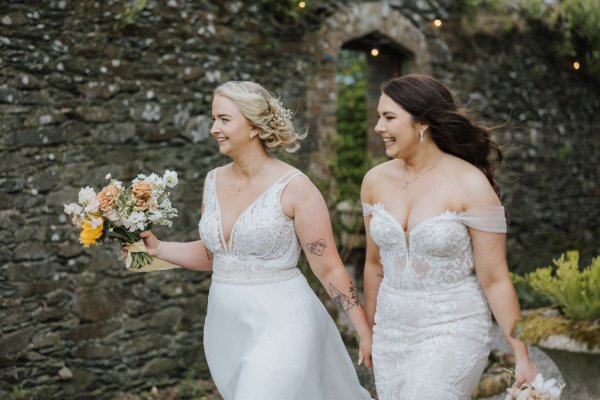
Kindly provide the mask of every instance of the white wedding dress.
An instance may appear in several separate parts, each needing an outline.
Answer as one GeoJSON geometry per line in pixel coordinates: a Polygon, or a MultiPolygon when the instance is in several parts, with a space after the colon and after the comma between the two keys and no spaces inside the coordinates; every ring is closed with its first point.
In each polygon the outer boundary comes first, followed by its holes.
{"type": "Polygon", "coordinates": [[[216,191],[216,169],[207,175],[204,193],[204,212],[199,224],[200,235],[205,245],[213,254],[213,271],[204,330],[204,348],[210,371],[217,388],[225,400],[359,400],[370,399],[368,392],[360,386],[355,370],[335,324],[296,266],[301,250],[294,228],[294,221],[283,214],[279,197],[286,185],[302,172],[294,170],[282,177],[258,197],[239,217],[233,226],[230,238],[226,244],[223,234],[220,209],[216,191]]]}
{"type": "Polygon", "coordinates": [[[486,364],[490,348],[490,335],[491,319],[489,306],[474,272],[474,262],[468,226],[482,231],[506,233],[504,209],[498,206],[473,209],[463,213],[448,211],[438,216],[422,221],[407,234],[398,220],[386,211],[382,204],[363,204],[364,215],[370,215],[370,234],[379,248],[384,274],[377,297],[373,344],[373,358],[376,386],[379,400],[468,400],[479,379],[486,364]]]}

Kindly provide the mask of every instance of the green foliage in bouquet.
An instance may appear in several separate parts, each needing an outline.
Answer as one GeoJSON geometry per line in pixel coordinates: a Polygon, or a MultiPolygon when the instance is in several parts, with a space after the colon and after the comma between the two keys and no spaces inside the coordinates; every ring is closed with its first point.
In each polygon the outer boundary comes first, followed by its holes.
{"type": "Polygon", "coordinates": [[[593,258],[591,265],[579,270],[579,251],[570,251],[563,254],[553,262],[557,268],[550,267],[540,268],[526,275],[525,278],[535,291],[548,295],[561,307],[563,313],[566,317],[578,320],[594,320],[600,318],[600,257],[593,258]]]}

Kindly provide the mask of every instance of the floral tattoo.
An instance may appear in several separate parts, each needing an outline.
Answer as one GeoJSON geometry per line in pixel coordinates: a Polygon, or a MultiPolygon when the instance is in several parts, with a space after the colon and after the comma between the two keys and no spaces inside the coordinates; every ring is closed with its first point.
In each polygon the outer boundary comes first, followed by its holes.
{"type": "Polygon", "coordinates": [[[339,307],[345,312],[348,313],[349,310],[356,306],[360,306],[361,304],[359,295],[358,290],[354,283],[351,282],[349,290],[351,298],[340,291],[331,283],[329,285],[330,296],[331,296],[335,304],[339,307]]]}
{"type": "Polygon", "coordinates": [[[318,256],[322,256],[322,255],[324,251],[327,247],[326,243],[324,239],[318,239],[320,240],[307,244],[307,248],[309,252],[318,256]]]}

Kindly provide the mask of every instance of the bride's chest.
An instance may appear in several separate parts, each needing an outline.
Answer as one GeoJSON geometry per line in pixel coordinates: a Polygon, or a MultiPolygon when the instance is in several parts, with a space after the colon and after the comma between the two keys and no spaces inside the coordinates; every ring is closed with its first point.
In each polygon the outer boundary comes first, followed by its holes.
{"type": "Polygon", "coordinates": [[[465,251],[470,247],[470,237],[467,229],[455,213],[447,213],[425,220],[417,225],[408,234],[404,231],[398,221],[394,220],[389,214],[373,214],[370,226],[370,232],[373,239],[383,252],[391,252],[415,256],[420,255],[428,255],[434,257],[449,257],[465,251]]]}

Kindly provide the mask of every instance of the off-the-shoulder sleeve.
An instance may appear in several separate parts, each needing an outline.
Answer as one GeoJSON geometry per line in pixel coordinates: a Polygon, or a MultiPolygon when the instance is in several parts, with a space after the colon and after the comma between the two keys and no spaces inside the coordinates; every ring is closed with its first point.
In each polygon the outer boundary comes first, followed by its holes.
{"type": "Polygon", "coordinates": [[[495,233],[507,233],[507,228],[504,207],[500,206],[492,206],[490,207],[481,207],[468,210],[460,214],[460,218],[463,223],[468,226],[483,231],[495,233]]]}

